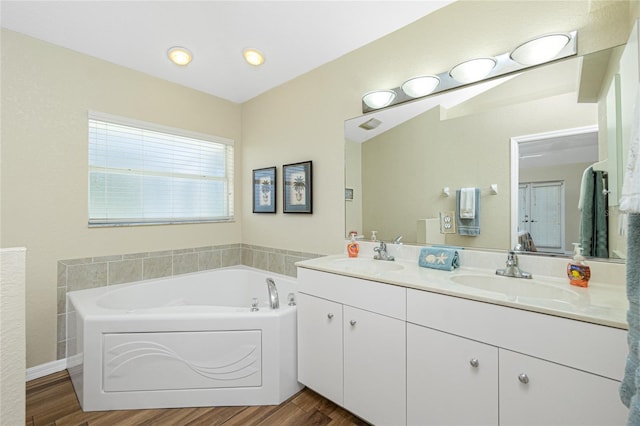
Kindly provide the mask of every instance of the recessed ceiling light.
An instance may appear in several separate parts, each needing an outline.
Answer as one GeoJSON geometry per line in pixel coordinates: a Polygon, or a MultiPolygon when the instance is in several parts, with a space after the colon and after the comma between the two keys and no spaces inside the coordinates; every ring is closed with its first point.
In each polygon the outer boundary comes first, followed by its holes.
{"type": "Polygon", "coordinates": [[[191,61],[193,56],[191,52],[187,49],[183,47],[176,46],[169,49],[167,53],[170,60],[174,63],[180,66],[184,66],[188,65],[191,61]]]}
{"type": "Polygon", "coordinates": [[[259,51],[255,49],[252,48],[243,50],[243,55],[247,63],[251,65],[256,66],[262,65],[265,61],[264,55],[259,51]]]}

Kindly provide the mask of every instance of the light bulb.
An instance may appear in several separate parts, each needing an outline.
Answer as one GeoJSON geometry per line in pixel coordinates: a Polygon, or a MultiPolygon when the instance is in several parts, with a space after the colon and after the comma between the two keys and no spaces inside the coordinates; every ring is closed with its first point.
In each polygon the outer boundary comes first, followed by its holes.
{"type": "Polygon", "coordinates": [[[364,103],[368,106],[373,109],[378,109],[389,105],[393,101],[396,96],[395,92],[390,90],[383,90],[379,91],[368,92],[364,95],[362,99],[364,103]]]}
{"type": "Polygon", "coordinates": [[[433,92],[440,82],[439,78],[434,76],[419,76],[406,81],[402,86],[402,89],[404,93],[413,98],[425,96],[433,92]]]}
{"type": "Polygon", "coordinates": [[[265,59],[262,53],[255,49],[246,49],[243,51],[243,55],[247,63],[254,66],[258,66],[264,63],[265,59]]]}
{"type": "Polygon", "coordinates": [[[183,47],[172,47],[167,53],[170,60],[177,65],[184,66],[188,65],[191,61],[193,56],[191,52],[187,49],[183,47]]]}
{"type": "Polygon", "coordinates": [[[474,82],[482,79],[489,75],[496,65],[496,60],[492,58],[479,58],[466,61],[453,67],[450,72],[450,76],[459,82],[465,84],[474,82]]]}
{"type": "Polygon", "coordinates": [[[565,34],[551,34],[531,40],[517,47],[510,55],[510,58],[522,65],[537,65],[549,61],[559,54],[562,49],[569,43],[570,37],[565,34]]]}

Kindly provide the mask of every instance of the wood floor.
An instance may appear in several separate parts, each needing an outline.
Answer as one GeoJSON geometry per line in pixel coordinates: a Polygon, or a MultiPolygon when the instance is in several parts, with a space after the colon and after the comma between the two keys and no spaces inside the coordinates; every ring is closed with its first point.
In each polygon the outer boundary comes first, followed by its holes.
{"type": "Polygon", "coordinates": [[[177,426],[190,425],[246,425],[347,426],[351,425],[366,426],[366,423],[321,396],[306,388],[279,406],[255,406],[134,410],[94,412],[83,412],[80,407],[67,372],[67,370],[28,382],[26,386],[26,426],[94,426],[173,425],[177,426]]]}

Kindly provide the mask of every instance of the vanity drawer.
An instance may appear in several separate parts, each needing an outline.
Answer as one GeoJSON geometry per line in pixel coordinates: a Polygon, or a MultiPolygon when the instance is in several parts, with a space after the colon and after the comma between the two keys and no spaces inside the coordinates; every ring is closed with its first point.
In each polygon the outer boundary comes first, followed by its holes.
{"type": "Polygon", "coordinates": [[[533,312],[419,290],[407,289],[407,321],[446,332],[572,367],[617,380],[622,380],[627,352],[626,330],[599,325],[533,312]]]}
{"type": "Polygon", "coordinates": [[[304,293],[334,301],[402,320],[406,320],[406,288],[402,287],[335,274],[303,268],[298,268],[298,291],[304,293]]]}

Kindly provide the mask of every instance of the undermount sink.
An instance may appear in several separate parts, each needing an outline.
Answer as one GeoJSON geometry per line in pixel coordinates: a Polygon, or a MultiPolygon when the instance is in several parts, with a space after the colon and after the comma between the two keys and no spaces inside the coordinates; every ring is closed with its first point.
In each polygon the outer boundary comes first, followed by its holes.
{"type": "Polygon", "coordinates": [[[366,258],[344,258],[340,259],[336,259],[331,262],[332,266],[348,272],[361,273],[378,274],[391,271],[398,271],[404,269],[403,266],[392,261],[377,260],[366,258]]]}
{"type": "Polygon", "coordinates": [[[534,279],[526,279],[478,274],[461,274],[449,277],[451,281],[469,288],[504,296],[508,300],[539,305],[549,305],[547,306],[569,305],[574,306],[578,304],[582,296],[571,289],[548,284],[534,279]]]}

